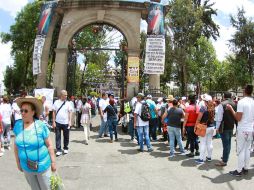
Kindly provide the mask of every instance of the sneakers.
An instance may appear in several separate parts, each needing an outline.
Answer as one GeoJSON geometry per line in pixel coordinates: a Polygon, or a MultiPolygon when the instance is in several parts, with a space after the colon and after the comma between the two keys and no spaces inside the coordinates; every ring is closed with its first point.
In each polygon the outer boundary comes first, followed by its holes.
{"type": "Polygon", "coordinates": [[[153,150],[154,149],[150,148],[149,147],[148,152],[152,152],[153,150]]]}
{"type": "Polygon", "coordinates": [[[186,155],[186,152],[182,152],[178,155],[182,155],[182,156],[186,155]]]}
{"type": "Polygon", "coordinates": [[[6,148],[9,150],[11,150],[11,147],[9,146],[6,148]]]}
{"type": "Polygon", "coordinates": [[[174,153],[170,153],[169,156],[169,158],[172,158],[176,155],[174,153]]]}
{"type": "Polygon", "coordinates": [[[0,157],[1,157],[5,154],[3,152],[0,152],[0,157]]]}
{"type": "Polygon", "coordinates": [[[200,156],[200,152],[198,151],[196,151],[195,154],[195,156],[200,156]]]}
{"type": "Polygon", "coordinates": [[[211,162],[213,160],[211,158],[207,157],[206,156],[206,160],[207,162],[211,162]]]}
{"type": "Polygon", "coordinates": [[[141,149],[137,149],[138,152],[143,152],[145,151],[141,149]]]}
{"type": "Polygon", "coordinates": [[[195,162],[199,164],[203,164],[204,162],[204,160],[198,159],[196,159],[195,162]]]}
{"type": "Polygon", "coordinates": [[[239,172],[236,170],[232,171],[230,171],[229,174],[233,176],[240,177],[242,176],[242,172],[239,172]]]}
{"type": "Polygon", "coordinates": [[[57,157],[63,154],[62,153],[61,151],[57,151],[56,154],[57,157]]]}
{"type": "Polygon", "coordinates": [[[186,156],[192,158],[190,157],[194,157],[194,153],[188,153],[190,154],[186,154],[186,156]]]}
{"type": "Polygon", "coordinates": [[[66,154],[68,154],[68,150],[66,149],[64,149],[63,153],[66,154]]]}
{"type": "Polygon", "coordinates": [[[242,172],[241,173],[245,175],[249,174],[248,173],[248,169],[246,169],[242,168],[242,172]]]}

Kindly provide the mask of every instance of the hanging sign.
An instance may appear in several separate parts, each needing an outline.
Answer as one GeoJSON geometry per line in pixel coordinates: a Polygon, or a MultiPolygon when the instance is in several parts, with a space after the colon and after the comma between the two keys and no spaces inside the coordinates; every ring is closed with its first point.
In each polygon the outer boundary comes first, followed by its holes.
{"type": "Polygon", "coordinates": [[[139,81],[139,57],[129,57],[128,60],[127,76],[127,79],[129,83],[138,83],[139,81]]]}
{"type": "Polygon", "coordinates": [[[164,18],[164,6],[161,4],[155,3],[151,3],[149,7],[148,16],[148,23],[146,48],[146,52],[144,69],[144,73],[149,74],[162,74],[164,73],[165,61],[165,39],[164,18]]]}
{"type": "Polygon", "coordinates": [[[41,58],[45,40],[47,35],[52,18],[53,14],[54,14],[54,10],[57,6],[57,1],[51,1],[49,2],[45,2],[42,7],[41,9],[40,22],[39,20],[38,30],[34,45],[33,58],[33,75],[37,75],[41,73],[41,58]]]}

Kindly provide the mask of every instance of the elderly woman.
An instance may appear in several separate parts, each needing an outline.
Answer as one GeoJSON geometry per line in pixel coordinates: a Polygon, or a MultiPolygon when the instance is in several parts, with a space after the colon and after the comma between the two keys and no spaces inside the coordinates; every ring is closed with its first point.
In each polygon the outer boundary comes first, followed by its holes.
{"type": "Polygon", "coordinates": [[[211,159],[213,148],[212,140],[214,132],[215,132],[214,123],[215,111],[215,107],[212,101],[212,97],[210,95],[206,94],[205,94],[201,96],[201,97],[205,104],[204,106],[201,106],[196,122],[195,126],[199,123],[205,124],[207,125],[206,132],[205,136],[199,138],[200,140],[200,157],[195,161],[199,164],[203,164],[205,160],[206,161],[210,162],[212,160],[211,159]],[[207,152],[207,157],[206,154],[206,150],[207,152]]]}
{"type": "Polygon", "coordinates": [[[49,137],[49,130],[43,121],[37,120],[42,112],[42,102],[35,98],[31,96],[25,96],[27,97],[17,99],[17,103],[20,108],[22,116],[22,120],[16,121],[13,131],[15,135],[14,151],[17,165],[18,169],[22,172],[24,172],[25,177],[32,190],[50,189],[50,183],[51,171],[56,171],[56,166],[53,146],[51,141],[49,137]]]}

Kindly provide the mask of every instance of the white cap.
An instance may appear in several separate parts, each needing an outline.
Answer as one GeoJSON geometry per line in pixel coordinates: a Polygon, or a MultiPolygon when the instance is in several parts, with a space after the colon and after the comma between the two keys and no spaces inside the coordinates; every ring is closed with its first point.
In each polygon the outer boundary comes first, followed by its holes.
{"type": "Polygon", "coordinates": [[[148,98],[152,98],[152,95],[148,94],[147,97],[148,98]]]}
{"type": "Polygon", "coordinates": [[[207,101],[211,101],[212,99],[212,97],[211,96],[207,94],[202,94],[204,95],[201,95],[202,100],[207,101]]]}

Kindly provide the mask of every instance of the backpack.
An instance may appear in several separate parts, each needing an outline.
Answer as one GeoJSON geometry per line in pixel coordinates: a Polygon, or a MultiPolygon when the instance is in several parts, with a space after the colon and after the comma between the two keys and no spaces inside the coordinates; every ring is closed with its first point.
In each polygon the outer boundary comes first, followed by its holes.
{"type": "Polygon", "coordinates": [[[141,120],[145,121],[149,121],[151,118],[151,116],[148,103],[144,102],[143,104],[142,102],[141,111],[141,115],[140,116],[141,120]]]}

